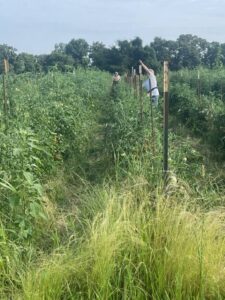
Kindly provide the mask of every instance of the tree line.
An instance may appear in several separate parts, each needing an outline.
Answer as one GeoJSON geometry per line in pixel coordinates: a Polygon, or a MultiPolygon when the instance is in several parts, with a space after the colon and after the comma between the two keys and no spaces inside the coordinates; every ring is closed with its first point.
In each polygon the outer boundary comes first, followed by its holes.
{"type": "MultiPolygon", "coordinates": [[[[46,72],[52,69],[57,69],[63,72],[72,70],[80,66],[85,68],[90,67],[95,67],[101,70],[112,72],[117,71],[123,73],[131,69],[132,67],[137,68],[137,63],[140,58],[147,64],[157,71],[159,71],[164,60],[169,61],[171,70],[178,70],[184,68],[192,69],[201,65],[209,68],[225,66],[225,43],[211,42],[194,35],[188,34],[183,34],[178,37],[176,41],[163,39],[159,37],[155,37],[153,41],[149,45],[144,45],[142,39],[138,37],[131,40],[118,40],[116,44],[110,47],[105,46],[102,42],[95,42],[90,45],[83,39],[73,39],[67,43],[62,43],[56,44],[53,51],[49,54],[39,55],[35,55],[27,53],[18,53],[14,47],[4,44],[0,45],[0,62],[5,58],[9,60],[10,71],[17,74],[27,72],[46,72]]],[[[0,74],[3,74],[3,65],[1,62],[0,67],[0,74]]]]}

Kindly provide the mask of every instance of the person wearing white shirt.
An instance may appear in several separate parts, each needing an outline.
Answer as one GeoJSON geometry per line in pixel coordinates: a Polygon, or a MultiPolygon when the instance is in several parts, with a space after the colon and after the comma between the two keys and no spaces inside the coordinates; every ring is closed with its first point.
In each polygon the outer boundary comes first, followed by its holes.
{"type": "Polygon", "coordinates": [[[149,96],[151,94],[152,103],[156,106],[158,106],[159,92],[157,84],[157,80],[153,69],[148,68],[140,59],[139,62],[147,73],[149,78],[148,83],[148,92],[149,96]]]}
{"type": "Polygon", "coordinates": [[[119,76],[118,72],[115,72],[113,78],[113,83],[118,83],[121,79],[120,74],[119,76]]]}

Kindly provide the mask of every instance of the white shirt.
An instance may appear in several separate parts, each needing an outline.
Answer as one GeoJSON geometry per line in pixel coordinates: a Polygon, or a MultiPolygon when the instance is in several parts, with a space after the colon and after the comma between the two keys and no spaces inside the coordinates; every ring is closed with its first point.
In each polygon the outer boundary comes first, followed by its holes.
{"type": "Polygon", "coordinates": [[[150,74],[149,77],[151,84],[151,91],[152,89],[151,94],[151,96],[159,96],[159,89],[158,91],[156,76],[154,74],[150,74]]]}
{"type": "Polygon", "coordinates": [[[113,77],[113,81],[120,81],[121,78],[120,75],[114,75],[113,77]]]}

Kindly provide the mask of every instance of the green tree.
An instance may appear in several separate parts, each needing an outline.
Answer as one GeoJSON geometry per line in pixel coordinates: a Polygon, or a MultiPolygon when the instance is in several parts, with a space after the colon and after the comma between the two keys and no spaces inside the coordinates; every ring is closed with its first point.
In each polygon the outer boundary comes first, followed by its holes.
{"type": "Polygon", "coordinates": [[[3,69],[3,59],[7,59],[9,63],[10,70],[13,70],[17,55],[16,52],[17,50],[14,48],[5,44],[1,44],[3,45],[0,45],[0,74],[2,74],[4,70],[3,69]]]}
{"type": "Polygon", "coordinates": [[[160,63],[157,59],[155,51],[153,47],[149,46],[145,46],[144,49],[143,58],[147,65],[156,71],[156,72],[160,70],[160,63]]]}
{"type": "Polygon", "coordinates": [[[131,45],[129,41],[127,40],[119,40],[117,43],[120,54],[123,58],[122,68],[123,70],[127,70],[131,68],[132,64],[131,51],[131,45]]]}
{"type": "Polygon", "coordinates": [[[125,71],[129,70],[133,67],[137,69],[138,69],[138,63],[139,59],[142,59],[147,64],[153,68],[157,70],[158,70],[159,66],[154,49],[152,47],[148,46],[143,46],[143,43],[141,38],[137,37],[136,38],[130,41],[125,40],[121,41],[118,41],[118,49],[120,54],[122,58],[121,67],[123,71],[125,71]]]}
{"type": "Polygon", "coordinates": [[[167,40],[156,37],[152,43],[149,45],[154,49],[157,61],[162,65],[164,61],[168,61],[170,64],[170,68],[173,69],[175,68],[176,64],[176,60],[178,45],[176,41],[167,40]]]}
{"type": "Polygon", "coordinates": [[[37,71],[42,72],[47,72],[48,70],[48,56],[50,55],[43,54],[42,55],[38,55],[37,58],[37,71]]]}
{"type": "Polygon", "coordinates": [[[178,47],[176,57],[176,64],[174,68],[179,69],[183,67],[190,68],[194,68],[201,64],[204,60],[208,47],[208,42],[205,40],[198,37],[194,35],[188,34],[184,35],[180,35],[178,39],[177,38],[177,43],[178,47]]]}
{"type": "Polygon", "coordinates": [[[211,68],[214,67],[220,67],[223,63],[223,58],[222,49],[221,45],[217,42],[213,42],[209,44],[207,51],[205,55],[204,64],[205,62],[206,66],[211,68]]]}
{"type": "Polygon", "coordinates": [[[66,45],[65,43],[57,43],[59,44],[55,44],[55,49],[52,51],[55,53],[65,53],[66,45]]]}
{"type": "Polygon", "coordinates": [[[149,51],[145,51],[143,47],[143,43],[141,39],[138,37],[136,37],[136,38],[130,41],[130,46],[129,53],[128,53],[130,57],[130,66],[129,66],[131,69],[132,65],[136,70],[138,67],[139,62],[138,64],[139,59],[141,59],[146,61],[147,60],[148,52],[149,51]]]}
{"type": "Polygon", "coordinates": [[[115,71],[122,72],[123,70],[123,66],[122,61],[123,63],[123,58],[118,48],[114,46],[109,49],[106,49],[106,56],[105,54],[106,60],[106,70],[110,72],[117,72],[115,71]]]}
{"type": "Polygon", "coordinates": [[[74,60],[72,56],[62,52],[57,52],[53,51],[51,54],[46,57],[46,59],[45,64],[47,65],[47,69],[49,69],[51,67],[57,67],[58,70],[64,72],[70,70],[72,70],[74,66],[74,60]]]}
{"type": "MultiPolygon", "coordinates": [[[[37,59],[34,55],[25,53],[21,53],[17,56],[17,60],[22,61],[23,61],[24,67],[25,68],[24,71],[27,72],[35,72],[36,70],[37,59]]],[[[19,73],[18,72],[18,71],[15,65],[15,72],[19,73]]]]}
{"type": "Polygon", "coordinates": [[[19,74],[25,72],[25,62],[22,56],[19,54],[16,59],[14,65],[14,69],[17,74],[19,74]]]}
{"type": "Polygon", "coordinates": [[[74,59],[74,63],[77,68],[78,65],[87,66],[89,62],[88,56],[89,46],[87,42],[83,39],[76,39],[78,40],[73,39],[66,45],[65,49],[65,53],[70,56],[74,59]]]}
{"type": "Polygon", "coordinates": [[[107,70],[107,50],[104,44],[99,42],[95,42],[91,45],[90,50],[90,54],[89,56],[91,60],[92,66],[94,66],[101,70],[107,70]]]}

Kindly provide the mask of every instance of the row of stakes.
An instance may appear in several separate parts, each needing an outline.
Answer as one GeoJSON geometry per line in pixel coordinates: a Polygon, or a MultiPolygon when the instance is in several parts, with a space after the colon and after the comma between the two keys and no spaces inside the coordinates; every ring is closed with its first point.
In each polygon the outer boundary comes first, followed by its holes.
{"type": "MultiPolygon", "coordinates": [[[[164,78],[164,113],[163,124],[164,122],[163,131],[163,170],[165,182],[167,177],[168,169],[168,130],[169,108],[169,73],[168,62],[164,61],[164,66],[163,72],[164,78]]],[[[143,119],[143,107],[142,82],[143,84],[142,77],[142,67],[140,64],[139,69],[139,75],[136,74],[136,70],[132,68],[132,72],[130,78],[127,73],[125,77],[126,82],[132,86],[134,90],[135,96],[140,98],[140,114],[141,122],[143,119]]],[[[10,103],[9,98],[7,92],[7,78],[9,70],[9,64],[7,59],[4,59],[3,62],[3,112],[5,125],[5,129],[7,130],[8,124],[8,117],[10,114],[10,103]]],[[[152,147],[153,155],[155,155],[155,143],[154,120],[153,115],[152,102],[150,98],[151,108],[151,121],[152,147]]],[[[150,87],[150,82],[149,85],[150,87]]],[[[151,99],[151,94],[150,97],[151,99]]]]}
{"type": "MultiPolygon", "coordinates": [[[[169,66],[167,61],[165,61],[163,67],[163,100],[164,98],[163,105],[163,173],[165,184],[167,180],[167,176],[169,168],[168,163],[168,150],[169,146],[168,141],[168,132],[169,110],[169,66]]],[[[136,74],[136,69],[132,68],[130,77],[127,73],[125,76],[125,82],[130,85],[133,90],[136,97],[139,98],[140,108],[140,120],[142,123],[143,117],[143,90],[142,86],[143,82],[142,77],[142,67],[140,64],[139,69],[139,75],[136,74]]],[[[155,156],[155,132],[154,125],[153,110],[151,98],[151,92],[149,96],[150,98],[151,120],[151,130],[152,148],[152,152],[155,156]]],[[[150,81],[148,86],[151,86],[150,81]]]]}

